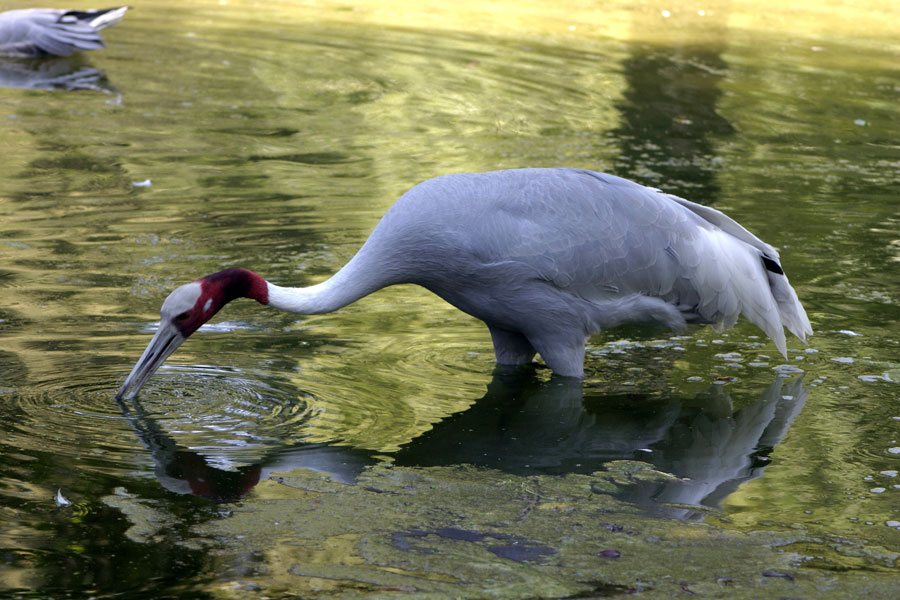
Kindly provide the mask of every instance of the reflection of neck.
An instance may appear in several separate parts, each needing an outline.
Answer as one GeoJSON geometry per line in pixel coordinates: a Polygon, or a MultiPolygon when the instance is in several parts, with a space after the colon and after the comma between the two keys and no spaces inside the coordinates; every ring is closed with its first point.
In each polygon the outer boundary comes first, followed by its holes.
{"type": "Polygon", "coordinates": [[[164,432],[155,419],[148,416],[137,402],[133,402],[134,412],[133,414],[124,403],[120,401],[120,407],[129,420],[137,435],[150,452],[156,465],[157,478],[162,485],[171,491],[181,494],[191,494],[204,497],[216,503],[236,501],[251,490],[260,481],[261,465],[250,465],[238,468],[234,471],[225,471],[212,466],[198,453],[178,447],[174,440],[164,432]]]}

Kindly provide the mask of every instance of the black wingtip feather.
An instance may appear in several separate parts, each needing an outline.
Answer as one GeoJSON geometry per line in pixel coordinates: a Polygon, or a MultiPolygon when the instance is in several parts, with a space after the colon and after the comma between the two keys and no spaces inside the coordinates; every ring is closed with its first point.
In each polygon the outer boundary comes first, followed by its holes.
{"type": "Polygon", "coordinates": [[[774,260],[767,256],[762,255],[762,261],[764,265],[767,270],[775,273],[780,275],[784,275],[784,272],[780,265],[774,260]]]}

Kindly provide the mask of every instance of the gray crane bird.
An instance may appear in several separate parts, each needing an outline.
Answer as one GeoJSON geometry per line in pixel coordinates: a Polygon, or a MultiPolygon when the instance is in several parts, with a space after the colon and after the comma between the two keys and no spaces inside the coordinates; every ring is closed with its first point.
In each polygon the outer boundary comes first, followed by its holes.
{"type": "Polygon", "coordinates": [[[69,56],[78,51],[106,48],[99,33],[102,29],[117,24],[129,8],[128,6],[96,10],[38,9],[25,9],[8,11],[0,13],[0,55],[20,57],[69,56]]]}
{"type": "Polygon", "coordinates": [[[176,288],[162,304],[159,329],[115,397],[133,398],[146,380],[183,341],[234,298],[247,297],[274,308],[300,314],[332,312],[386,286],[416,283],[488,325],[498,364],[530,363],[537,352],[558,376],[582,377],[586,340],[600,330],[631,322],[651,322],[682,330],[689,323],[710,324],[719,331],[733,325],[741,313],[763,330],[786,358],[785,327],[803,341],[813,329],[780,264],[778,252],[721,212],[609,174],[569,168],[546,168],[445,175],[417,184],[394,203],[354,257],[330,279],[307,288],[280,287],[245,269],[230,268],[176,288]]]}

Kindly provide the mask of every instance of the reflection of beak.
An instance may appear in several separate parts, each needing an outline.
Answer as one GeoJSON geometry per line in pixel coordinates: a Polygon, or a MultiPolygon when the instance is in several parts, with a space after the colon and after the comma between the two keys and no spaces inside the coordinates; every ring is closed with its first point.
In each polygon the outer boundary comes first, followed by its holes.
{"type": "Polygon", "coordinates": [[[170,324],[161,324],[156,334],[150,342],[137,363],[115,396],[115,400],[130,399],[136,395],[143,384],[162,364],[187,338],[174,325],[170,324]],[[126,394],[128,387],[132,387],[131,391],[126,394]]]}

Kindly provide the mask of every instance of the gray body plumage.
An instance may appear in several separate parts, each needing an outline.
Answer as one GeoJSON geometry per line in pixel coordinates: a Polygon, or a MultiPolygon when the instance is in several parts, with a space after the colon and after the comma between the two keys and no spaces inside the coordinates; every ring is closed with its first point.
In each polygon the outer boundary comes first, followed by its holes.
{"type": "MultiPolygon", "coordinates": [[[[582,376],[585,339],[602,329],[629,322],[656,322],[678,330],[689,323],[706,323],[720,330],[733,325],[741,313],[771,337],[782,354],[787,354],[783,326],[802,339],[812,332],[806,315],[780,266],[778,252],[721,212],[611,175],[583,170],[558,168],[513,170],[437,177],[419,184],[399,199],[384,216],[358,254],[327,283],[343,289],[341,304],[391,284],[412,283],[424,286],[460,309],[484,321],[490,329],[499,363],[516,364],[530,361],[537,351],[554,371],[562,375],[582,376]]],[[[321,312],[335,308],[323,305],[321,312]]]]}
{"type": "Polygon", "coordinates": [[[0,54],[8,56],[32,57],[49,56],[69,56],[78,51],[99,49],[106,47],[98,31],[120,22],[128,6],[96,10],[32,9],[13,10],[0,13],[0,54]]]}

